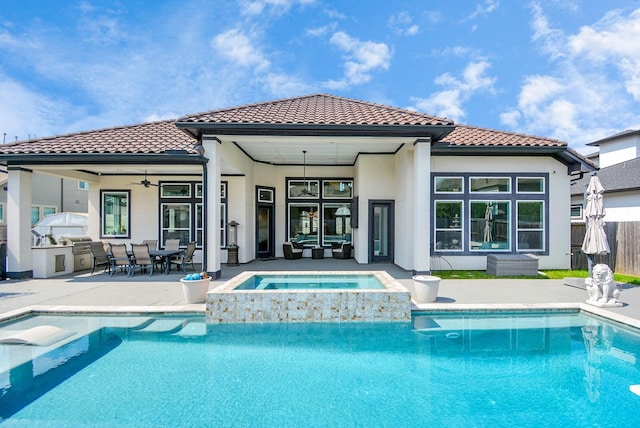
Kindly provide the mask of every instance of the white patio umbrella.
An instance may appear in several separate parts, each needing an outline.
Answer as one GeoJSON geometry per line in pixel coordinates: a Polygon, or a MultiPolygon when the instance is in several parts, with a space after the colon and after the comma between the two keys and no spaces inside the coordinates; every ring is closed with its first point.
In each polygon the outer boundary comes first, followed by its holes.
{"type": "Polygon", "coordinates": [[[483,240],[485,242],[493,242],[492,232],[493,212],[493,203],[489,202],[486,206],[485,215],[484,217],[485,221],[484,237],[483,240]]]}
{"type": "Polygon", "coordinates": [[[603,203],[603,197],[604,189],[601,184],[599,178],[594,174],[591,178],[586,191],[586,196],[587,200],[585,208],[585,216],[587,223],[586,231],[582,247],[582,251],[588,256],[588,266],[589,276],[592,276],[592,269],[594,261],[594,255],[599,254],[606,254],[610,253],[610,249],[604,227],[605,223],[604,221],[605,211],[603,203]]]}

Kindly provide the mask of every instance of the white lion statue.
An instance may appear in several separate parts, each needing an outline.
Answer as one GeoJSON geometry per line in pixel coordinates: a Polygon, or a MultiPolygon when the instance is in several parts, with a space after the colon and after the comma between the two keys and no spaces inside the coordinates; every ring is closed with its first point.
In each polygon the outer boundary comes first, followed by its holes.
{"type": "Polygon", "coordinates": [[[596,264],[592,270],[592,277],[587,278],[585,281],[586,288],[589,295],[587,302],[591,303],[608,304],[619,304],[618,297],[619,299],[620,292],[613,278],[613,273],[607,264],[596,264]]]}

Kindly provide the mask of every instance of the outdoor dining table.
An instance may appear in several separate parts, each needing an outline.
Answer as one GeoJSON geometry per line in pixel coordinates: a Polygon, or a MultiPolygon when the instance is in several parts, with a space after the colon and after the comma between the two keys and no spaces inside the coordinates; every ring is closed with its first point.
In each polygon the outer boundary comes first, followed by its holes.
{"type": "Polygon", "coordinates": [[[165,266],[164,271],[165,274],[169,274],[170,268],[170,261],[171,257],[179,255],[185,250],[183,249],[178,249],[176,250],[149,250],[149,255],[152,257],[162,257],[165,266]]]}

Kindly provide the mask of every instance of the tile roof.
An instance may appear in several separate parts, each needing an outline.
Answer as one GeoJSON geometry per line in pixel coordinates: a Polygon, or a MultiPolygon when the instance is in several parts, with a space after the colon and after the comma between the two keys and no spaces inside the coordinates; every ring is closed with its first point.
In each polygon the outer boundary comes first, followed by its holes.
{"type": "Polygon", "coordinates": [[[441,141],[452,146],[487,147],[555,147],[562,148],[567,146],[567,143],[558,140],[517,133],[503,131],[483,128],[465,125],[456,125],[455,129],[441,141]]]}
{"type": "Polygon", "coordinates": [[[175,126],[175,119],[163,121],[103,129],[44,138],[31,141],[24,141],[0,145],[0,154],[154,154],[163,153],[167,150],[185,150],[191,154],[196,154],[194,147],[195,140],[175,126]]]}
{"type": "Polygon", "coordinates": [[[223,109],[189,115],[179,119],[178,122],[189,123],[278,124],[348,125],[452,125],[453,121],[447,119],[416,112],[373,103],[324,94],[304,96],[223,109]]]}
{"type": "MultiPolygon", "coordinates": [[[[630,160],[616,164],[600,169],[597,173],[601,183],[605,190],[605,194],[609,192],[636,190],[640,189],[640,158],[635,158],[630,160]]],[[[583,194],[592,175],[588,174],[573,184],[571,188],[571,194],[576,195],[583,194]]]]}

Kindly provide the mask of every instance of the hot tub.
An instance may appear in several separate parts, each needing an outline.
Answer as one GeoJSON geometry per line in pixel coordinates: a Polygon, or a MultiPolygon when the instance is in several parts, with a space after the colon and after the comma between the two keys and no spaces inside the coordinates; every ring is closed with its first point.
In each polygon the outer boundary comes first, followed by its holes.
{"type": "Polygon", "coordinates": [[[342,272],[324,272],[245,272],[240,274],[208,293],[206,301],[206,318],[209,323],[295,322],[338,322],[361,321],[410,321],[411,309],[410,292],[386,272],[382,271],[342,272]]]}

